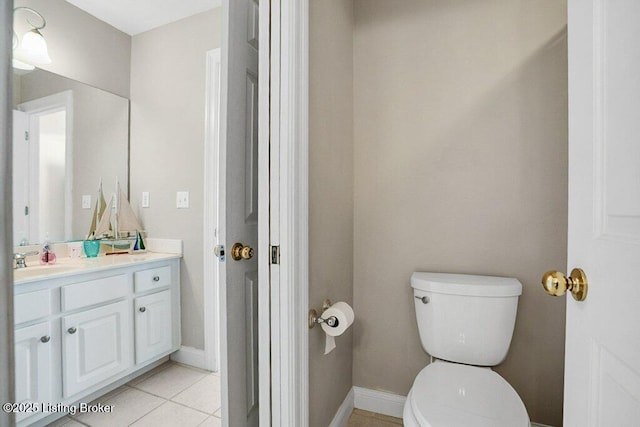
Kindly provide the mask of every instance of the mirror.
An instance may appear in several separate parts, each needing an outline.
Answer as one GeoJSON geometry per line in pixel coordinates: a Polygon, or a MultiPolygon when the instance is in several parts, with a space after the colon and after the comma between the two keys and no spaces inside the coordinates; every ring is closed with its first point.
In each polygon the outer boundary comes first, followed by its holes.
{"type": "Polygon", "coordinates": [[[129,128],[129,100],[97,88],[39,69],[26,73],[14,74],[14,147],[13,162],[14,245],[41,243],[47,234],[51,242],[84,239],[88,232],[101,178],[103,182],[103,191],[106,199],[114,193],[116,176],[123,192],[128,196],[129,128]]]}

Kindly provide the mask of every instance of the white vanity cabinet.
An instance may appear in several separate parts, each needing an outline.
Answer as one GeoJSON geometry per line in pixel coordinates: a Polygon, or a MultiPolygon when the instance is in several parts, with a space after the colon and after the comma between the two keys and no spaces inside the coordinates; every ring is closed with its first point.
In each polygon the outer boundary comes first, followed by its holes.
{"type": "MultiPolygon", "coordinates": [[[[51,340],[51,325],[46,321],[27,327],[20,328],[15,331],[15,383],[16,403],[26,403],[51,402],[51,391],[52,383],[51,378],[52,370],[52,349],[54,345],[51,340]]],[[[17,413],[17,420],[25,419],[32,414],[26,413],[17,413]]]]}
{"type": "Polygon", "coordinates": [[[135,299],[135,351],[136,363],[142,363],[152,358],[157,354],[165,352],[171,348],[172,339],[171,318],[171,295],[169,290],[166,290],[135,299]]]}
{"type": "Polygon", "coordinates": [[[155,355],[171,348],[172,339],[171,294],[169,290],[164,290],[171,282],[171,269],[165,266],[142,270],[134,273],[134,288],[137,295],[148,295],[136,298],[134,305],[135,329],[135,345],[136,363],[142,363],[150,359],[155,355]]]}
{"type": "MultiPolygon", "coordinates": [[[[16,281],[15,296],[16,393],[18,402],[32,402],[52,404],[72,404],[91,401],[101,389],[106,391],[144,371],[146,367],[180,348],[180,287],[179,255],[147,255],[143,257],[121,256],[97,261],[112,262],[106,266],[100,266],[42,278],[16,281]]],[[[18,426],[24,426],[37,422],[39,426],[49,414],[18,414],[18,426]]]]}
{"type": "Polygon", "coordinates": [[[128,300],[121,301],[71,315],[62,318],[63,397],[68,397],[76,394],[113,376],[126,370],[133,365],[131,342],[132,332],[128,300]]]}

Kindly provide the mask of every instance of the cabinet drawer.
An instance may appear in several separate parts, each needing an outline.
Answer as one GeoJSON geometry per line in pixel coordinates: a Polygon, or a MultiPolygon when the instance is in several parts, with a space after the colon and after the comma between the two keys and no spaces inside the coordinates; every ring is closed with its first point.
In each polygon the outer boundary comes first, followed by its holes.
{"type": "Polygon", "coordinates": [[[164,266],[151,269],[139,271],[134,273],[135,292],[140,292],[152,289],[155,289],[168,286],[171,282],[171,266],[164,266]]]}
{"type": "Polygon", "coordinates": [[[15,324],[18,324],[45,317],[51,314],[52,311],[51,306],[50,291],[47,289],[43,290],[25,293],[16,295],[14,299],[14,313],[15,324]]]}
{"type": "Polygon", "coordinates": [[[120,275],[68,285],[61,288],[62,292],[61,297],[63,311],[68,311],[120,298],[126,296],[130,291],[130,285],[126,274],[120,275]]]}

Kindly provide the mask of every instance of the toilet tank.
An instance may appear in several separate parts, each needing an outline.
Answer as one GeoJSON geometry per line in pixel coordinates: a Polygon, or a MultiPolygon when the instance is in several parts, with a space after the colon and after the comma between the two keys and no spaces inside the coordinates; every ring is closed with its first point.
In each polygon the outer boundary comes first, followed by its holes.
{"type": "Polygon", "coordinates": [[[522,285],[517,279],[501,277],[419,272],[415,272],[411,277],[419,333],[422,345],[428,354],[439,359],[479,366],[493,366],[502,362],[507,354],[514,330],[518,298],[522,291],[522,285]]]}

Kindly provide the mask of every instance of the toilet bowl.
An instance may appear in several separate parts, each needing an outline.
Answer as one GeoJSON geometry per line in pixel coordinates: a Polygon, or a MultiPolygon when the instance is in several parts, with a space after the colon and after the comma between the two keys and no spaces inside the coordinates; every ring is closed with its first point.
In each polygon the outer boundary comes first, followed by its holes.
{"type": "Polygon", "coordinates": [[[416,314],[421,342],[427,353],[438,359],[421,370],[417,376],[406,400],[403,413],[404,425],[410,427],[529,427],[530,423],[526,408],[516,392],[507,381],[489,368],[502,362],[506,356],[514,329],[518,298],[522,291],[522,285],[515,279],[509,278],[420,272],[413,274],[411,281],[414,293],[416,314]]]}
{"type": "Polygon", "coordinates": [[[489,368],[477,367],[440,361],[436,361],[423,369],[416,378],[404,406],[403,420],[405,427],[530,427],[529,419],[525,406],[513,388],[500,376],[489,368]]]}

